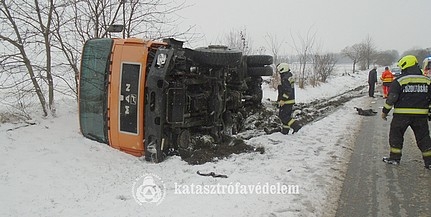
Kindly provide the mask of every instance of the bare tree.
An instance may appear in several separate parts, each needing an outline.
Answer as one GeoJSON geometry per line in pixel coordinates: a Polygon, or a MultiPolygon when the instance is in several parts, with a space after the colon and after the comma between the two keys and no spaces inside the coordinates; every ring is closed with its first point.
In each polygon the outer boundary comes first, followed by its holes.
{"type": "Polygon", "coordinates": [[[345,48],[341,51],[342,54],[352,60],[352,73],[355,73],[356,69],[356,64],[360,61],[361,61],[363,57],[361,55],[361,44],[355,44],[350,47],[349,46],[345,48]]]}
{"type": "Polygon", "coordinates": [[[190,28],[180,32],[176,29],[179,18],[172,15],[188,6],[182,1],[175,1],[175,5],[173,1],[155,0],[121,0],[123,9],[123,17],[125,28],[125,38],[138,35],[145,38],[155,39],[159,39],[171,36],[180,37],[185,37],[189,32],[190,28]]]}
{"type": "Polygon", "coordinates": [[[385,66],[389,66],[391,65],[398,60],[399,56],[398,51],[394,50],[389,50],[385,51],[377,52],[375,62],[378,65],[385,66]]]}
{"type": "MultiPolygon", "coordinates": [[[[6,0],[1,0],[1,6],[0,11],[3,16],[1,23],[6,26],[0,34],[0,40],[6,43],[5,46],[11,46],[10,53],[3,56],[2,59],[3,64],[13,67],[13,65],[24,66],[26,70],[28,79],[30,79],[33,88],[39,100],[44,117],[48,115],[48,110],[45,96],[39,83],[39,77],[37,71],[43,68],[48,68],[35,64],[39,61],[37,54],[44,51],[39,49],[38,48],[38,41],[40,38],[37,33],[41,33],[37,24],[44,26],[39,22],[43,19],[38,17],[40,16],[40,9],[38,13],[34,5],[29,2],[17,2],[13,1],[6,3],[6,0]],[[33,11],[36,11],[36,16],[34,15],[33,11]],[[19,51],[16,54],[15,51],[19,51]]],[[[19,72],[13,72],[13,70],[9,70],[9,73],[15,74],[12,76],[18,76],[19,72]]],[[[22,77],[19,83],[21,84],[26,83],[26,79],[22,77]]],[[[36,0],[33,4],[39,4],[36,0]]],[[[49,31],[48,29],[44,29],[44,31],[49,31]]],[[[49,32],[44,34],[49,35],[49,32]]],[[[48,53],[47,56],[49,58],[48,53]]]]}
{"type": "Polygon", "coordinates": [[[0,62],[2,66],[2,70],[7,72],[8,76],[13,76],[15,83],[7,82],[1,84],[0,88],[6,89],[21,85],[23,91],[28,91],[29,81],[36,94],[43,111],[43,115],[47,117],[49,109],[54,115],[54,91],[65,93],[71,92],[76,96],[77,91],[80,54],[84,42],[91,38],[108,37],[112,33],[108,32],[110,25],[120,23],[125,24],[123,36],[144,37],[148,39],[158,39],[164,37],[180,36],[184,39],[192,38],[194,34],[189,34],[191,27],[183,32],[177,30],[175,23],[179,19],[171,19],[175,12],[185,7],[184,3],[159,0],[93,0],[50,0],[42,2],[38,0],[28,1],[19,1],[0,0],[1,5],[0,12],[0,25],[2,25],[2,32],[0,32],[0,42],[5,48],[5,53],[0,54],[0,62]],[[69,90],[61,90],[55,85],[56,81],[65,83],[69,90]],[[21,76],[24,67],[26,76],[21,76]]]}
{"type": "Polygon", "coordinates": [[[182,1],[148,0],[74,0],[77,2],[71,6],[68,12],[62,13],[69,17],[66,25],[58,23],[58,26],[63,28],[57,35],[59,46],[67,60],[67,62],[75,75],[75,86],[77,86],[78,65],[82,46],[88,39],[95,38],[110,37],[109,27],[114,24],[120,24],[124,26],[122,34],[123,38],[134,37],[138,37],[155,40],[168,37],[173,37],[180,38],[185,41],[192,39],[195,35],[190,32],[193,26],[183,31],[176,30],[178,19],[172,15],[188,6],[182,1]]]}
{"type": "Polygon", "coordinates": [[[295,41],[295,38],[291,35],[292,40],[299,59],[300,66],[300,70],[298,78],[298,82],[299,88],[304,88],[307,77],[306,71],[307,67],[307,63],[312,60],[311,59],[312,55],[315,44],[316,36],[316,32],[312,33],[310,28],[307,32],[306,36],[304,39],[302,36],[298,36],[299,44],[295,41]]]}
{"type": "Polygon", "coordinates": [[[64,70],[58,70],[66,72],[61,75],[55,76],[65,84],[69,89],[63,92],[71,91],[73,95],[77,96],[79,73],[79,65],[82,46],[86,39],[84,33],[77,31],[76,21],[75,17],[70,17],[69,11],[74,10],[75,5],[67,5],[66,3],[65,7],[59,7],[55,8],[54,12],[53,25],[55,26],[53,34],[55,41],[53,45],[62,55],[56,62],[56,67],[64,70]]]}
{"type": "Polygon", "coordinates": [[[375,54],[376,55],[377,54],[376,47],[371,37],[369,36],[367,36],[360,45],[362,45],[360,47],[361,57],[362,57],[360,61],[362,70],[369,69],[371,64],[372,60],[376,58],[375,54]]]}
{"type": "Polygon", "coordinates": [[[42,5],[43,11],[40,6],[39,0],[34,0],[34,5],[37,17],[37,19],[31,19],[34,17],[30,16],[28,18],[35,21],[39,24],[39,28],[34,28],[39,30],[43,38],[43,42],[46,62],[44,71],[46,72],[46,82],[48,85],[48,106],[51,112],[55,112],[54,103],[54,86],[52,72],[52,56],[51,43],[52,31],[51,27],[52,25],[53,13],[55,6],[53,0],[48,0],[47,5],[42,5]]]}
{"type": "Polygon", "coordinates": [[[241,30],[232,30],[226,35],[224,44],[225,43],[228,47],[233,48],[235,48],[243,52],[243,54],[251,54],[252,52],[252,41],[250,37],[248,36],[246,28],[245,28],[241,30]]]}
{"type": "Polygon", "coordinates": [[[322,54],[324,55],[319,54],[315,54],[313,57],[313,65],[314,71],[319,82],[326,82],[328,77],[333,73],[335,66],[336,62],[335,55],[333,54],[327,53],[329,54],[322,54]]]}
{"type": "Polygon", "coordinates": [[[278,64],[278,58],[280,51],[281,48],[283,43],[283,40],[278,40],[277,36],[269,33],[267,33],[265,37],[266,42],[274,59],[274,64],[278,64]]]}
{"type": "MultiPolygon", "coordinates": [[[[279,41],[276,36],[269,33],[268,32],[265,38],[267,44],[273,57],[274,67],[281,62],[279,62],[279,57],[280,49],[282,46],[283,41],[279,41]]],[[[274,70],[275,72],[272,77],[270,82],[270,86],[275,89],[277,89],[278,86],[281,82],[281,78],[279,72],[276,70],[274,70]]]]}

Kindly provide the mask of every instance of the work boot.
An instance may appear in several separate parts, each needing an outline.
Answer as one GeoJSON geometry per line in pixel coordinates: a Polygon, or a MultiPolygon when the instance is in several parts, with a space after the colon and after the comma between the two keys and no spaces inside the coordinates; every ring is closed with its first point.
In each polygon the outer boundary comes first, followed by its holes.
{"type": "Polygon", "coordinates": [[[281,133],[285,135],[289,134],[290,128],[288,128],[282,127],[281,129],[281,133]]]}
{"type": "Polygon", "coordinates": [[[293,130],[292,134],[293,134],[299,131],[302,127],[299,123],[295,121],[292,125],[291,127],[293,130]]]}
{"type": "Polygon", "coordinates": [[[386,164],[398,165],[400,164],[400,160],[394,159],[392,159],[388,157],[383,157],[383,162],[388,163],[386,164]]]}
{"type": "Polygon", "coordinates": [[[431,165],[425,165],[425,168],[429,170],[431,170],[431,165]]]}

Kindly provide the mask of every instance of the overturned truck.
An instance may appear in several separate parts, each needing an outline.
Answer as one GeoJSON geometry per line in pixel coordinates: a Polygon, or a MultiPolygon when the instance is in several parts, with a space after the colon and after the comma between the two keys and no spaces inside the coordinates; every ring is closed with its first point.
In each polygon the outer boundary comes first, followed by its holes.
{"type": "Polygon", "coordinates": [[[148,41],[134,38],[124,39],[104,38],[102,39],[92,39],[86,42],[83,49],[79,82],[79,116],[81,133],[86,137],[98,141],[135,156],[145,156],[146,160],[160,162],[168,155],[174,153],[180,154],[192,152],[197,138],[203,135],[211,137],[214,143],[219,143],[227,136],[238,133],[250,109],[260,107],[262,98],[262,76],[270,76],[273,72],[271,65],[273,61],[272,55],[243,55],[240,51],[217,45],[193,49],[183,48],[183,43],[174,39],[166,39],[162,41],[148,41]]]}

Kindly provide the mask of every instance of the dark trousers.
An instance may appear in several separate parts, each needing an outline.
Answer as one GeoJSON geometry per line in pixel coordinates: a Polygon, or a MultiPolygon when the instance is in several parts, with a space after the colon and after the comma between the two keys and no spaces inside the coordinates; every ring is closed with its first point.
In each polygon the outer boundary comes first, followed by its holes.
{"type": "Polygon", "coordinates": [[[283,129],[288,131],[291,127],[296,133],[301,127],[301,125],[293,118],[292,117],[293,108],[293,104],[285,104],[279,108],[279,117],[283,125],[282,127],[283,129]]]}
{"type": "Polygon", "coordinates": [[[370,97],[374,97],[375,87],[375,83],[373,82],[374,83],[369,83],[369,95],[370,97]]]}
{"type": "Polygon", "coordinates": [[[287,126],[288,124],[292,119],[292,118],[293,104],[288,104],[281,106],[279,109],[279,117],[283,125],[287,126]]]}
{"type": "MultiPolygon", "coordinates": [[[[425,116],[420,116],[398,115],[394,115],[390,127],[389,138],[389,142],[391,149],[390,154],[390,158],[400,160],[402,155],[401,150],[402,152],[405,130],[410,126],[414,133],[417,145],[423,154],[424,153],[431,151],[431,139],[429,133],[428,122],[428,118],[425,116]]],[[[423,155],[423,159],[426,165],[429,165],[431,162],[431,156],[427,156],[423,155]]]]}

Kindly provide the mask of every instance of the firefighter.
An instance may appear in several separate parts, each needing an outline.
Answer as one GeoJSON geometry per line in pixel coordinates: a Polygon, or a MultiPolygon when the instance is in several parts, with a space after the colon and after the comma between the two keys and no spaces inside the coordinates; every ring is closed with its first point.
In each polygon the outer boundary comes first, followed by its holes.
{"type": "Polygon", "coordinates": [[[383,92],[383,98],[387,98],[388,94],[389,88],[391,84],[394,79],[394,75],[392,73],[389,69],[389,67],[385,67],[385,71],[383,72],[381,78],[380,76],[380,80],[384,83],[382,84],[383,92]]]}
{"type": "Polygon", "coordinates": [[[299,122],[292,117],[293,106],[295,103],[295,99],[294,80],[293,76],[287,63],[281,63],[277,65],[277,70],[280,74],[281,79],[281,83],[278,87],[278,99],[277,99],[279,110],[279,117],[282,123],[281,132],[282,133],[287,135],[292,127],[294,133],[298,132],[302,126],[298,123],[299,122]]]}
{"type": "Polygon", "coordinates": [[[421,150],[424,162],[426,168],[431,170],[431,139],[429,133],[428,121],[430,116],[431,80],[427,77],[423,75],[415,56],[411,55],[403,56],[399,61],[398,64],[402,71],[401,76],[394,80],[383,108],[382,109],[382,118],[386,121],[388,114],[393,106],[393,118],[390,125],[389,138],[390,152],[388,157],[384,157],[383,161],[388,164],[399,164],[401,160],[404,136],[406,129],[410,126],[414,133],[418,148],[421,150]]]}

